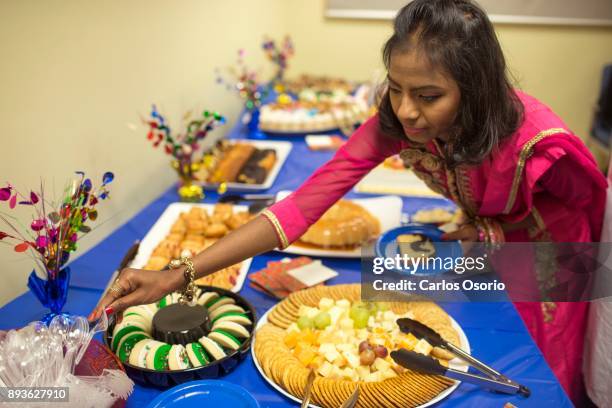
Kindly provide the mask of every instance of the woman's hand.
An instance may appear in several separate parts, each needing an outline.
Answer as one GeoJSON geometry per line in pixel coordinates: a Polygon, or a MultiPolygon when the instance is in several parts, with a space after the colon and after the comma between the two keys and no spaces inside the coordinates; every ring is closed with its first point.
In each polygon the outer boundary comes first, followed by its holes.
{"type": "Polygon", "coordinates": [[[449,241],[460,240],[463,248],[464,253],[468,253],[473,245],[473,243],[478,241],[478,231],[475,225],[471,223],[467,223],[460,226],[457,230],[443,234],[441,238],[444,240],[449,241]]]}
{"type": "Polygon", "coordinates": [[[171,270],[155,271],[126,268],[122,270],[118,277],[111,287],[118,288],[114,290],[109,289],[95,309],[88,318],[91,321],[98,319],[103,313],[112,314],[125,310],[129,306],[152,303],[157,301],[167,294],[176,290],[181,287],[184,282],[184,278],[182,274],[182,268],[171,270]]]}
{"type": "Polygon", "coordinates": [[[454,240],[458,240],[468,242],[474,242],[478,241],[478,233],[477,229],[475,225],[471,223],[467,223],[459,226],[457,230],[450,232],[445,233],[442,235],[442,239],[451,241],[454,240]]]}

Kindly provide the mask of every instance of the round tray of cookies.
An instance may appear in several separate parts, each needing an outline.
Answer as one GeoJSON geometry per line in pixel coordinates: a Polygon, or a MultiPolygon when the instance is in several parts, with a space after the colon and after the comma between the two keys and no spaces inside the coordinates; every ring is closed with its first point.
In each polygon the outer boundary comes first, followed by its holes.
{"type": "Polygon", "coordinates": [[[218,378],[232,371],[247,355],[250,345],[256,319],[255,311],[251,304],[240,296],[230,291],[210,286],[198,286],[195,305],[183,305],[178,302],[180,294],[174,293],[169,294],[156,303],[129,307],[122,314],[120,319],[111,318],[104,339],[106,344],[124,365],[127,374],[139,384],[161,388],[165,388],[193,380],[218,378]]]}

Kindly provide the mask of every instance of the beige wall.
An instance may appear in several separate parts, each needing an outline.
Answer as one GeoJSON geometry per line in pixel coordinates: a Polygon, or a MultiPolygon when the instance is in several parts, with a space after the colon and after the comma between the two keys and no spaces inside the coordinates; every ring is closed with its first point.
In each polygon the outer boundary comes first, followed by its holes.
{"type": "MultiPolygon", "coordinates": [[[[81,251],[101,239],[166,189],[175,179],[167,164],[167,157],[148,146],[138,116],[147,114],[150,102],[157,102],[170,119],[177,119],[187,109],[213,108],[226,114],[233,122],[240,108],[239,101],[214,82],[214,68],[233,64],[238,47],[252,51],[250,59],[256,67],[266,66],[258,47],[264,33],[276,38],[291,33],[296,46],[296,56],[291,62],[291,76],[303,72],[345,76],[350,79],[369,79],[374,71],[381,68],[380,50],[391,29],[391,21],[331,20],[323,17],[324,0],[239,0],[117,1],[95,2],[64,0],[13,0],[0,2],[0,15],[4,16],[0,31],[0,130],[1,139],[0,182],[9,181],[25,189],[38,183],[41,176],[59,193],[65,179],[73,170],[82,169],[94,177],[109,169],[116,173],[111,200],[100,205],[101,221],[107,221],[81,243],[81,251]]],[[[496,27],[512,69],[524,89],[552,106],[579,135],[586,136],[599,84],[601,65],[612,62],[612,29],[511,26],[496,27]]],[[[0,287],[0,305],[25,290],[26,277],[31,268],[29,260],[7,251],[0,251],[3,283],[0,287]]]]}
{"type": "MultiPolygon", "coordinates": [[[[66,178],[75,170],[84,170],[97,178],[107,169],[115,171],[116,179],[111,188],[112,199],[99,205],[101,227],[84,238],[77,254],[103,238],[169,187],[175,178],[169,168],[167,156],[151,147],[145,137],[145,131],[139,122],[139,114],[148,115],[151,102],[156,102],[171,119],[178,119],[185,110],[209,108],[225,113],[233,121],[241,108],[238,99],[215,82],[214,68],[234,65],[237,50],[242,47],[252,51],[250,59],[255,67],[266,65],[259,47],[264,34],[280,38],[285,32],[285,8],[279,0],[233,0],[127,1],[13,0],[0,2],[0,13],[3,17],[0,27],[0,152],[0,184],[9,181],[25,189],[38,185],[41,175],[50,187],[55,183],[58,196],[66,178]]],[[[0,287],[0,305],[26,290],[27,275],[31,270],[31,261],[3,247],[0,251],[2,283],[0,287]]],[[[8,210],[6,203],[0,203],[0,211],[8,210]]]]}

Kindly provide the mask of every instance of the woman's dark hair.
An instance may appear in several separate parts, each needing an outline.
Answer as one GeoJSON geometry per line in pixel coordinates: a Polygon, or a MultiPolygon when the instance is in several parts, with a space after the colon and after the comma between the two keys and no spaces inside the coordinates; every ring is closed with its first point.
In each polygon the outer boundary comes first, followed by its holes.
{"type": "MultiPolygon", "coordinates": [[[[516,131],[522,120],[523,108],[507,77],[505,59],[491,23],[483,10],[470,0],[414,0],[399,11],[394,22],[394,32],[384,46],[383,55],[385,66],[389,70],[392,53],[398,49],[407,50],[413,44],[426,54],[433,66],[440,67],[453,77],[461,91],[461,102],[445,153],[447,165],[452,168],[460,164],[478,164],[505,138],[516,131]]],[[[405,138],[402,127],[393,111],[387,90],[382,98],[379,107],[380,126],[382,131],[390,135],[405,138]]]]}

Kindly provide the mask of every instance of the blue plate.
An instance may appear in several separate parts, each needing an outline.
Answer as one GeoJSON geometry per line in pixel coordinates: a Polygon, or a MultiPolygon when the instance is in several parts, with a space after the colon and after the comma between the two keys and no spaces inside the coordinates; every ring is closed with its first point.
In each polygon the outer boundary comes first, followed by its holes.
{"type": "MultiPolygon", "coordinates": [[[[394,258],[397,254],[401,254],[399,247],[396,240],[399,235],[406,234],[416,234],[428,237],[432,242],[436,251],[435,257],[439,257],[445,260],[450,259],[454,260],[463,256],[463,250],[459,241],[443,241],[441,237],[445,233],[434,225],[428,224],[414,223],[392,229],[382,234],[378,239],[376,245],[376,256],[381,257],[394,258]]],[[[414,271],[413,275],[436,275],[449,271],[442,267],[444,266],[436,263],[435,267],[425,269],[421,269],[414,271]],[[442,268],[436,267],[441,266],[442,268]]],[[[401,273],[406,273],[405,271],[397,270],[401,273]]]]}
{"type": "Polygon", "coordinates": [[[259,408],[259,404],[249,392],[242,387],[226,381],[216,380],[200,380],[179,385],[172,388],[161,394],[148,405],[148,408],[160,408],[164,407],[179,408],[185,408],[218,407],[223,406],[235,408],[259,408]]]}

